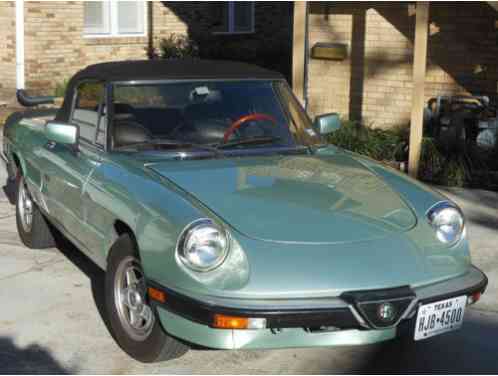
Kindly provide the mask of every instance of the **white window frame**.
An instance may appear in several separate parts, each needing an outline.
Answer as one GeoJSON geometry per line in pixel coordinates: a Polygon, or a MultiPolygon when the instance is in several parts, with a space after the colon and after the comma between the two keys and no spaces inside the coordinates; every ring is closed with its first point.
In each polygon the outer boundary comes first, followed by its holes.
{"type": "Polygon", "coordinates": [[[228,31],[215,31],[214,34],[253,34],[255,31],[255,1],[250,1],[251,7],[251,26],[252,26],[251,30],[243,31],[236,31],[235,24],[235,5],[236,1],[228,1],[228,31]]]}
{"type": "Polygon", "coordinates": [[[104,0],[102,1],[107,8],[104,12],[104,18],[107,12],[108,22],[110,22],[109,28],[109,32],[99,33],[90,33],[83,30],[83,38],[108,38],[131,37],[143,37],[147,36],[148,25],[147,24],[148,19],[147,15],[148,13],[147,11],[148,1],[138,1],[144,6],[143,13],[143,32],[139,33],[120,33],[118,26],[118,0],[104,0]]]}

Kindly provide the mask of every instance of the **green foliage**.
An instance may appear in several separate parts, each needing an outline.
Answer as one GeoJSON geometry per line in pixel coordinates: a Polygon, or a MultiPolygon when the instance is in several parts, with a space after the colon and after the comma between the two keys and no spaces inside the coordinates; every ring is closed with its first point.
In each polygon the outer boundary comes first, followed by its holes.
{"type": "MultiPolygon", "coordinates": [[[[335,145],[383,162],[400,161],[408,161],[409,127],[399,127],[388,129],[376,129],[362,125],[356,122],[343,121],[341,128],[330,135],[328,141],[335,145]]],[[[445,155],[438,146],[434,139],[430,137],[423,137],[422,144],[419,178],[424,181],[449,186],[463,186],[468,184],[471,179],[470,169],[464,155],[445,155]]]]}
{"type": "Polygon", "coordinates": [[[65,79],[61,82],[56,83],[56,86],[54,90],[54,96],[57,97],[64,97],[67,87],[69,80],[67,79],[65,79]]]}
{"type": "Polygon", "coordinates": [[[454,154],[446,155],[442,152],[433,138],[429,137],[424,137],[422,141],[422,145],[419,176],[420,179],[426,181],[448,186],[457,186],[461,187],[467,184],[471,177],[464,155],[454,154]]]}
{"type": "Polygon", "coordinates": [[[441,170],[437,180],[436,181],[449,186],[456,186],[460,187],[465,186],[467,182],[471,179],[470,172],[467,167],[465,159],[461,155],[457,155],[452,158],[449,158],[444,168],[441,170]]]}
{"type": "Polygon", "coordinates": [[[405,153],[404,149],[408,141],[408,132],[406,128],[378,129],[364,126],[359,123],[350,121],[343,121],[341,128],[329,136],[329,142],[345,149],[365,155],[380,161],[387,160],[389,161],[398,160],[402,161],[405,153]]]}
{"type": "Polygon", "coordinates": [[[440,151],[436,143],[433,138],[429,137],[423,137],[422,142],[421,155],[420,160],[420,164],[419,179],[427,181],[436,181],[441,173],[442,169],[445,164],[446,158],[440,151]]]}
{"type": "Polygon", "coordinates": [[[167,59],[184,58],[190,57],[194,58],[199,56],[199,48],[196,42],[188,37],[184,35],[170,34],[169,36],[161,40],[160,45],[160,54],[161,58],[167,59]]]}

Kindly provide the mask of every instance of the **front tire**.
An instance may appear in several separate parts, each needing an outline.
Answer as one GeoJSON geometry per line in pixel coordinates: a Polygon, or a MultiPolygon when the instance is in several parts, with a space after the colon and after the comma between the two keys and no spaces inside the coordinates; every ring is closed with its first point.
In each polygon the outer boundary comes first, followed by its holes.
{"type": "Polygon", "coordinates": [[[17,179],[16,196],[16,219],[17,229],[21,240],[26,247],[34,249],[42,249],[54,247],[55,243],[50,225],[43,215],[31,196],[23,176],[19,175],[17,179]]]}
{"type": "Polygon", "coordinates": [[[179,357],[188,351],[188,346],[164,332],[156,315],[148,300],[145,278],[134,240],[127,234],[121,235],[111,248],[106,275],[105,288],[106,309],[113,336],[121,348],[129,355],[136,360],[147,363],[173,359],[179,357]]]}

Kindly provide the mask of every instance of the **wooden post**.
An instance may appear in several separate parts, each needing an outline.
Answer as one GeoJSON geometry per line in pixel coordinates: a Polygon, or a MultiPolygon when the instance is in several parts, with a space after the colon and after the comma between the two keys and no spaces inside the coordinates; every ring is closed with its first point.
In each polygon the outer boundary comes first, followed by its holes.
{"type": "Polygon", "coordinates": [[[306,2],[295,1],[294,4],[293,27],[293,45],[292,68],[292,87],[295,94],[300,101],[304,104],[304,82],[305,52],[306,24],[306,2]]]}
{"type": "Polygon", "coordinates": [[[147,14],[148,42],[147,51],[147,55],[149,59],[154,59],[156,56],[156,54],[154,46],[154,21],[153,12],[154,2],[147,2],[146,5],[147,14]]]}
{"type": "Polygon", "coordinates": [[[425,101],[424,96],[424,91],[427,60],[428,27],[429,13],[429,2],[417,2],[416,9],[416,24],[413,69],[412,112],[411,110],[409,161],[408,168],[410,176],[416,178],[418,174],[421,151],[423,128],[423,114],[425,101]]]}

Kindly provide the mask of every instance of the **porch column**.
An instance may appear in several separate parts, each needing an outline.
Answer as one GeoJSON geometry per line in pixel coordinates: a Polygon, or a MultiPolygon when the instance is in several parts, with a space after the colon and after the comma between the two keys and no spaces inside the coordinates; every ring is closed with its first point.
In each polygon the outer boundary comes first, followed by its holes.
{"type": "Polygon", "coordinates": [[[409,152],[409,162],[408,169],[411,176],[415,178],[418,176],[423,130],[423,115],[425,99],[424,98],[424,92],[427,58],[428,27],[429,11],[429,2],[417,2],[416,9],[416,18],[415,41],[414,51],[413,74],[412,107],[411,114],[409,152]]]}
{"type": "Polygon", "coordinates": [[[305,52],[306,24],[306,2],[304,1],[299,2],[295,0],[294,4],[293,25],[293,44],[292,67],[292,87],[295,94],[302,104],[304,103],[304,84],[305,52]]]}

